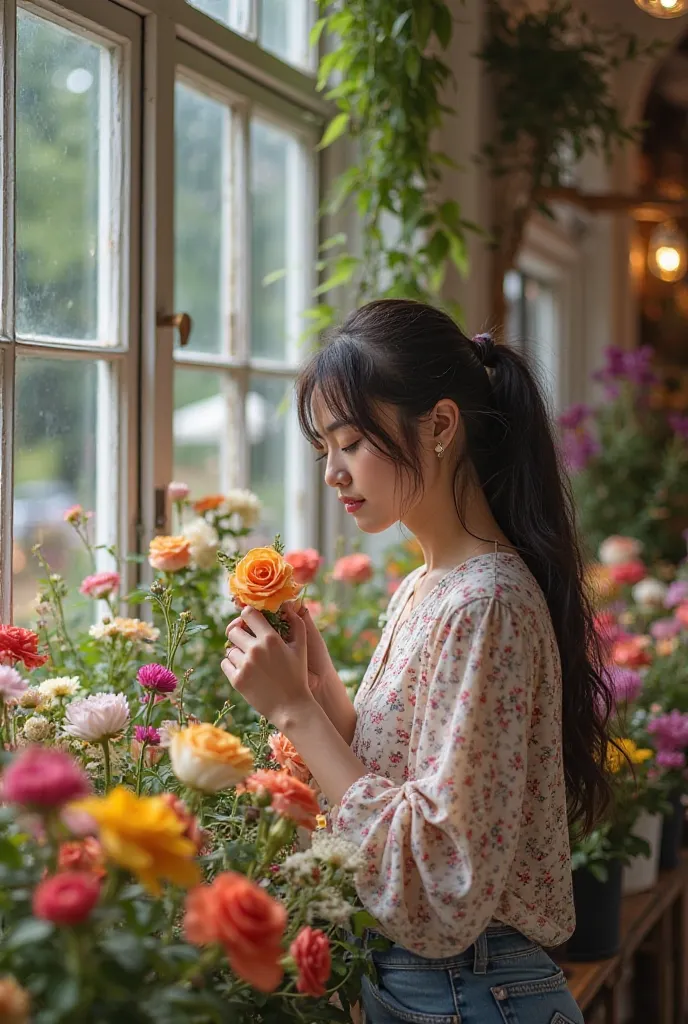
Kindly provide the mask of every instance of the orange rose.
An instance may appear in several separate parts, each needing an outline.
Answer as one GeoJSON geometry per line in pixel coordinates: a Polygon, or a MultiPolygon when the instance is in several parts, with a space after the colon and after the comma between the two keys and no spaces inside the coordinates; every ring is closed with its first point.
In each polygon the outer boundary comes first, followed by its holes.
{"type": "Polygon", "coordinates": [[[190,892],[187,898],[184,928],[187,939],[195,945],[218,943],[224,946],[232,971],[259,991],[272,992],[279,986],[283,976],[281,961],[284,951],[281,944],[287,922],[287,913],[282,905],[251,880],[234,872],[226,872],[217,876],[211,885],[198,887],[190,892]]]}
{"type": "Polygon", "coordinates": [[[104,866],[104,856],[100,842],[92,836],[88,836],[79,841],[67,841],[60,844],[58,856],[58,871],[78,871],[89,872],[100,878],[105,877],[106,873],[104,866]]]}
{"type": "Polygon", "coordinates": [[[229,580],[230,590],[237,602],[254,608],[261,611],[277,612],[283,603],[296,597],[300,589],[294,578],[293,567],[272,547],[257,547],[249,551],[236,566],[234,573],[229,580]]]}
{"type": "Polygon", "coordinates": [[[157,536],[150,541],[148,560],[150,565],[157,570],[167,572],[174,572],[184,568],[189,564],[191,557],[190,542],[186,537],[178,536],[157,536]]]}
{"type": "Polygon", "coordinates": [[[224,495],[218,494],[206,496],[193,503],[194,510],[197,514],[201,515],[207,511],[215,511],[224,503],[225,499],[224,495]]]}
{"type": "Polygon", "coordinates": [[[268,742],[272,752],[273,759],[293,777],[307,784],[311,777],[311,772],[290,740],[281,733],[274,733],[269,738],[268,742]]]}
{"type": "Polygon", "coordinates": [[[291,820],[303,828],[315,830],[320,809],[314,792],[304,783],[293,777],[286,770],[274,771],[262,769],[255,772],[245,780],[241,791],[264,794],[269,793],[272,798],[270,806],[279,815],[291,820]]]}

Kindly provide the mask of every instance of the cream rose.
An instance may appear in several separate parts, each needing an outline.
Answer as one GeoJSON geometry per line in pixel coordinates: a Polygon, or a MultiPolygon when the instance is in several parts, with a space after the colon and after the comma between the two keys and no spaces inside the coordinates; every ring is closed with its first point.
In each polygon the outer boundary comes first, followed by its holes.
{"type": "Polygon", "coordinates": [[[211,793],[230,788],[243,780],[253,770],[253,757],[250,750],[243,746],[239,738],[207,723],[193,725],[172,734],[169,745],[169,754],[174,773],[182,783],[202,792],[211,793]]]}

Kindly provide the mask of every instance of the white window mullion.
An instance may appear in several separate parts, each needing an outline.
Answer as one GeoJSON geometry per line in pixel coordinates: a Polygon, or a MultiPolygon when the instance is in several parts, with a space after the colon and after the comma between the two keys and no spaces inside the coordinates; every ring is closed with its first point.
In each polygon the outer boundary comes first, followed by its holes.
{"type": "Polygon", "coordinates": [[[14,410],[15,338],[15,133],[14,117],[16,77],[16,9],[14,0],[0,0],[0,245],[1,249],[0,272],[0,621],[9,622],[11,617],[13,545],[12,527],[14,410]]]}

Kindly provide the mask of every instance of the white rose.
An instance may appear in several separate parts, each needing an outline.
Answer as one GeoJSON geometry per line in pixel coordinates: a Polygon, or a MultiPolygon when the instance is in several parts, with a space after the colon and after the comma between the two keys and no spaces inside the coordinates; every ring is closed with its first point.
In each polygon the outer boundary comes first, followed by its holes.
{"type": "Polygon", "coordinates": [[[219,548],[219,537],[215,529],[204,518],[198,517],[183,528],[183,536],[189,541],[191,557],[196,567],[200,569],[213,569],[217,564],[216,556],[219,548]]]}
{"type": "Polygon", "coordinates": [[[262,509],[262,502],[252,491],[241,489],[237,489],[227,492],[220,513],[224,516],[239,515],[245,528],[251,528],[258,523],[262,509]]]}
{"type": "Polygon", "coordinates": [[[633,600],[641,607],[647,609],[659,608],[664,606],[664,602],[668,589],[667,585],[659,580],[651,577],[643,580],[638,583],[633,587],[632,592],[633,600]]]}
{"type": "Polygon", "coordinates": [[[632,561],[640,556],[642,549],[642,544],[634,538],[614,535],[605,539],[600,546],[599,553],[599,558],[602,564],[609,566],[623,564],[632,561]]]}
{"type": "Polygon", "coordinates": [[[97,743],[115,736],[122,732],[128,724],[130,715],[127,699],[123,694],[105,694],[92,695],[82,700],[71,702],[66,708],[64,730],[71,737],[92,743],[97,743]]]}

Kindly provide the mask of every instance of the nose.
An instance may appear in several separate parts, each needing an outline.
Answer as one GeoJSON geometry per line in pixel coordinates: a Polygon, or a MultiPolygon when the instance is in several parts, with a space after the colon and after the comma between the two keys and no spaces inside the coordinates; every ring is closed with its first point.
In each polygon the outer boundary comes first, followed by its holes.
{"type": "Polygon", "coordinates": [[[328,457],[324,479],[327,485],[333,488],[347,487],[351,482],[351,477],[347,470],[340,464],[337,461],[336,455],[330,454],[328,457]]]}

